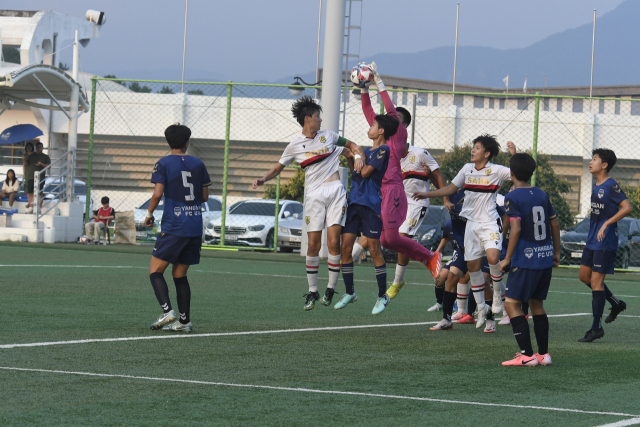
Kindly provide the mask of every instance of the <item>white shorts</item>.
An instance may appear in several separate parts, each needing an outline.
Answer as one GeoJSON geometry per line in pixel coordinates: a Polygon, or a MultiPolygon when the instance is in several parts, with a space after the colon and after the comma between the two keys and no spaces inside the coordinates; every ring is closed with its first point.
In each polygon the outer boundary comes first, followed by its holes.
{"type": "Polygon", "coordinates": [[[344,227],[346,219],[347,197],[345,189],[341,181],[337,180],[322,184],[319,188],[306,194],[304,205],[304,217],[307,232],[321,231],[333,225],[338,224],[344,227]]]}
{"type": "Polygon", "coordinates": [[[408,206],[406,218],[399,229],[399,233],[403,233],[413,237],[422,223],[427,213],[428,207],[416,204],[409,203],[408,206]]]}
{"type": "Polygon", "coordinates": [[[467,220],[464,241],[464,255],[465,261],[471,261],[483,258],[486,254],[486,250],[491,249],[502,250],[502,230],[501,219],[493,222],[475,222],[467,220]]]}

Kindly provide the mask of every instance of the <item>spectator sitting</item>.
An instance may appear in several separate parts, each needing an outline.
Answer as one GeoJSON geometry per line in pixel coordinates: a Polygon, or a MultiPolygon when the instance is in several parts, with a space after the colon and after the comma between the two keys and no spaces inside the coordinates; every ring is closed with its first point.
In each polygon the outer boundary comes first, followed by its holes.
{"type": "MultiPolygon", "coordinates": [[[[17,196],[19,185],[20,183],[16,177],[13,169],[9,169],[7,172],[7,175],[2,187],[2,191],[0,194],[0,199],[9,198],[9,207],[12,207],[17,196]]],[[[1,205],[1,199],[0,201],[0,207],[1,205]]]]}
{"type": "Polygon", "coordinates": [[[100,233],[115,217],[115,210],[109,206],[109,198],[105,196],[101,198],[102,207],[97,211],[97,215],[93,215],[93,220],[86,224],[85,225],[85,230],[86,234],[89,239],[89,244],[92,243],[99,244],[100,237],[100,233]],[[91,231],[93,227],[95,240],[91,241],[91,231]]]}

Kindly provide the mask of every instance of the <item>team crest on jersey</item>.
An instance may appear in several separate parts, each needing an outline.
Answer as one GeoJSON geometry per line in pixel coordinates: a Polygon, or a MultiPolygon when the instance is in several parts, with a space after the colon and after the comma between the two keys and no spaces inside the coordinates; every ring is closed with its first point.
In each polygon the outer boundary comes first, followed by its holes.
{"type": "Polygon", "coordinates": [[[310,216],[306,216],[305,218],[305,222],[308,226],[310,223],[310,216]]]}
{"type": "Polygon", "coordinates": [[[181,211],[180,207],[175,207],[174,210],[174,214],[178,217],[180,216],[181,212],[181,211]]]}
{"type": "Polygon", "coordinates": [[[604,189],[600,189],[598,193],[598,196],[601,200],[604,196],[604,189]]]}
{"type": "Polygon", "coordinates": [[[321,143],[325,143],[326,141],[326,137],[324,136],[320,136],[319,140],[320,140],[321,143]]]}
{"type": "Polygon", "coordinates": [[[485,171],[486,175],[490,175],[492,171],[491,169],[488,169],[485,171]]]}
{"type": "Polygon", "coordinates": [[[412,155],[409,159],[410,163],[414,163],[415,161],[415,154],[413,157],[412,155]]]}
{"type": "Polygon", "coordinates": [[[529,259],[531,259],[533,256],[534,252],[532,248],[526,248],[524,252],[525,256],[529,259]]]}

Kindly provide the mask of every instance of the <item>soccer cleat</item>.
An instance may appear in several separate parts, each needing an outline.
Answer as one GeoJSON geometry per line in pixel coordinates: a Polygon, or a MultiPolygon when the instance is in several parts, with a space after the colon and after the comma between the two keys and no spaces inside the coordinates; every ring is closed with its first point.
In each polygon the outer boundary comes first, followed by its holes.
{"type": "Polygon", "coordinates": [[[381,297],[378,297],[375,305],[372,311],[372,314],[375,315],[379,314],[383,312],[390,301],[390,297],[385,293],[385,295],[381,297]]]}
{"type": "Polygon", "coordinates": [[[619,306],[613,307],[613,305],[610,309],[610,313],[605,320],[605,323],[610,323],[616,320],[618,314],[625,310],[627,306],[625,302],[621,300],[620,301],[618,305],[619,306]]]}
{"type": "Polygon", "coordinates": [[[164,313],[158,317],[156,321],[152,323],[151,327],[149,328],[152,330],[156,330],[160,329],[165,325],[176,320],[177,318],[176,314],[174,310],[169,311],[171,312],[164,313]]]}
{"type": "Polygon", "coordinates": [[[323,297],[320,302],[321,302],[321,304],[325,306],[329,306],[331,304],[333,297],[336,292],[334,288],[327,288],[323,297]]]}
{"type": "Polygon", "coordinates": [[[604,336],[604,330],[605,329],[601,328],[599,330],[595,330],[591,329],[587,331],[584,337],[578,340],[580,342],[591,342],[604,336]]]}
{"type": "Polygon", "coordinates": [[[435,312],[442,311],[444,305],[437,303],[436,304],[429,308],[428,311],[431,312],[435,312]]]}
{"type": "Polygon", "coordinates": [[[315,305],[315,302],[319,300],[319,293],[317,292],[310,292],[307,294],[302,295],[306,298],[304,308],[305,312],[313,309],[315,305]]]}
{"type": "Polygon", "coordinates": [[[394,299],[405,284],[405,281],[403,280],[402,284],[396,284],[394,283],[388,288],[387,293],[390,299],[394,299]]]}
{"type": "Polygon", "coordinates": [[[449,320],[445,319],[442,319],[439,323],[429,329],[432,330],[449,330],[453,329],[453,322],[449,320]]]}
{"type": "Polygon", "coordinates": [[[508,316],[505,311],[502,318],[498,324],[499,325],[508,325],[510,324],[510,320],[509,316],[508,316]]]}
{"type": "Polygon", "coordinates": [[[459,320],[455,323],[464,324],[471,324],[475,323],[475,318],[471,315],[467,313],[464,313],[464,316],[459,320]]]}
{"type": "Polygon", "coordinates": [[[538,353],[534,354],[534,355],[538,360],[538,364],[542,366],[547,366],[552,364],[552,362],[551,357],[549,353],[542,355],[538,353]]]}
{"type": "Polygon", "coordinates": [[[180,321],[176,321],[172,323],[164,326],[162,329],[164,331],[180,332],[184,332],[189,333],[193,331],[193,327],[191,323],[191,322],[184,324],[180,323],[180,321]]]}
{"type": "Polygon", "coordinates": [[[485,326],[484,333],[494,333],[496,328],[496,324],[495,320],[486,320],[486,324],[485,326]]]}
{"type": "Polygon", "coordinates": [[[478,308],[478,318],[476,324],[476,329],[480,328],[485,323],[487,315],[491,309],[491,307],[486,304],[484,304],[482,309],[478,308]]]}
{"type": "Polygon", "coordinates": [[[533,367],[538,365],[539,363],[538,359],[535,355],[531,356],[527,356],[521,353],[516,353],[516,355],[513,359],[506,361],[501,364],[504,366],[528,366],[533,367]]]}
{"type": "Polygon", "coordinates": [[[441,253],[437,252],[436,252],[426,265],[429,270],[433,276],[434,280],[439,276],[441,269],[441,263],[442,257],[441,253]]]}
{"type": "Polygon", "coordinates": [[[344,308],[347,304],[356,302],[358,299],[357,295],[355,292],[352,294],[345,293],[338,302],[334,305],[334,309],[340,309],[344,308]]]}
{"type": "Polygon", "coordinates": [[[502,301],[499,299],[496,300],[495,297],[494,298],[491,309],[492,313],[497,314],[501,312],[503,308],[502,305],[502,301]]]}
{"type": "Polygon", "coordinates": [[[461,319],[466,315],[466,313],[458,311],[452,315],[452,316],[451,320],[455,322],[456,322],[461,319]]]}

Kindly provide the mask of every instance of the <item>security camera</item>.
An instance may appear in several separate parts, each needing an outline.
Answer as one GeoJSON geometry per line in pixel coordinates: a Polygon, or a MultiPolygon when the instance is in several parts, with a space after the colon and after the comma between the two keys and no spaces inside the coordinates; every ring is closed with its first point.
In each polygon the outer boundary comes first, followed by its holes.
{"type": "Polygon", "coordinates": [[[95,23],[98,25],[102,25],[106,23],[106,18],[104,12],[97,11],[93,10],[87,10],[85,16],[88,21],[95,23]]]}

